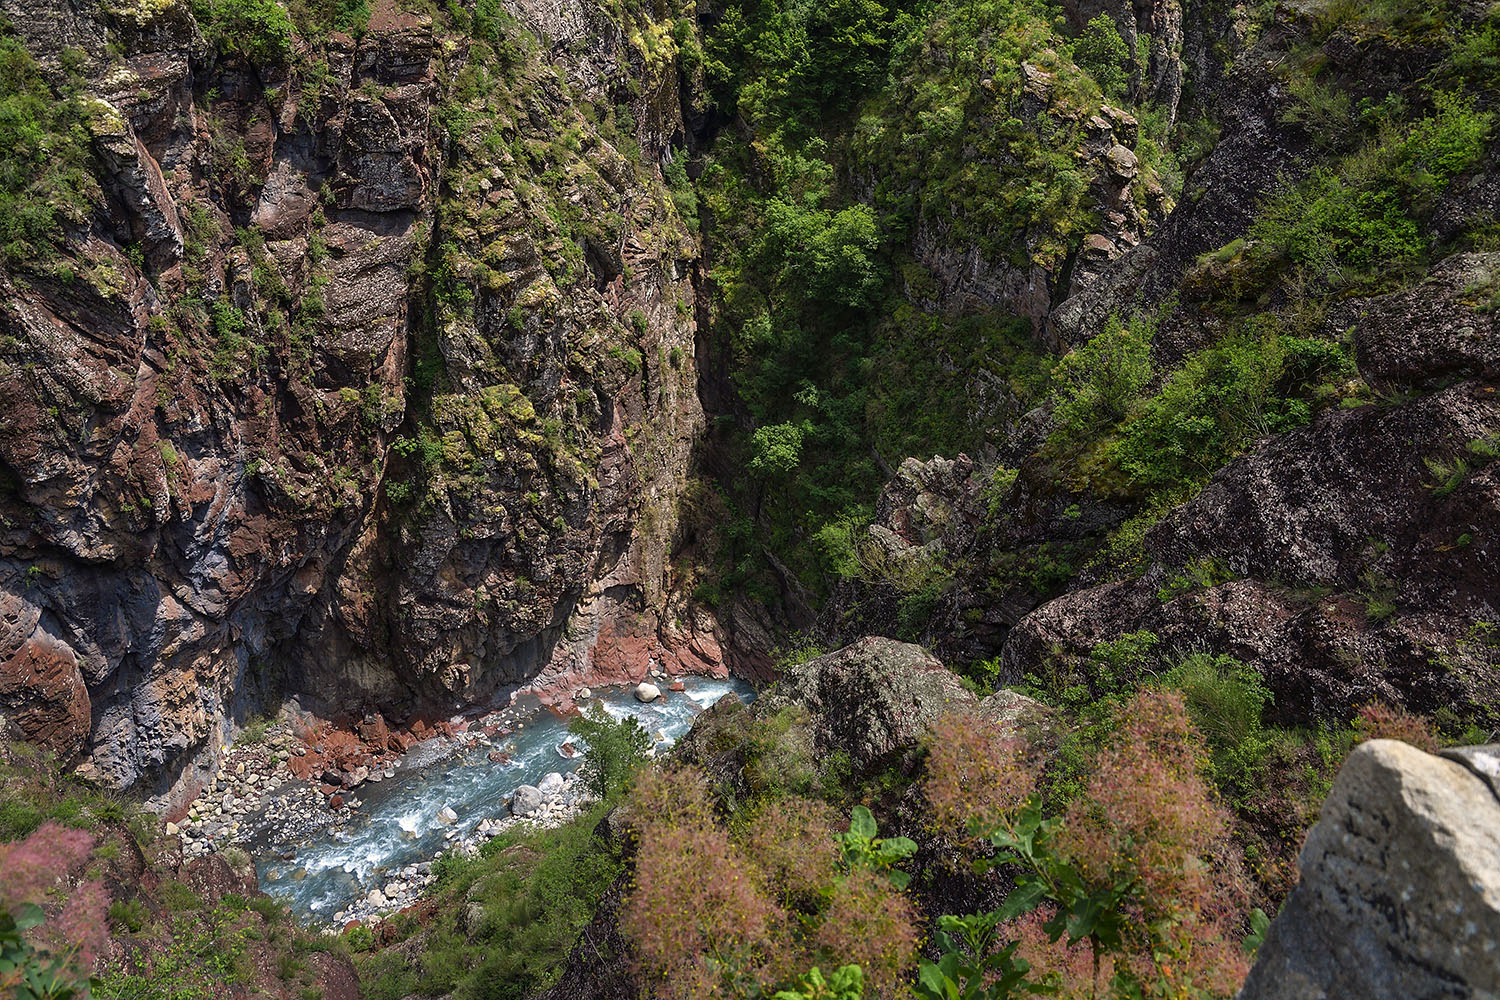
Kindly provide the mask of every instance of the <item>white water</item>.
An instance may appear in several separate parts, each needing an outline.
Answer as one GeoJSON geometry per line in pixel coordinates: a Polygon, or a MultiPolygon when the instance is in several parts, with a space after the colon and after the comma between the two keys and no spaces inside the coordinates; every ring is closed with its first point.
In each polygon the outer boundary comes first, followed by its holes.
{"type": "MultiPolygon", "coordinates": [[[[268,852],[256,862],[261,890],[284,900],[303,917],[328,919],[386,879],[384,874],[434,857],[447,843],[443,834],[454,828],[466,832],[484,818],[506,816],[505,802],[518,785],[537,783],[547,772],[575,770],[580,760],[563,757],[557,748],[565,742],[580,743],[567,732],[567,721],[540,709],[522,720],[522,728],[488,746],[481,743],[458,748],[446,740],[432,740],[405,755],[394,779],[364,785],[357,791],[362,803],[342,829],[332,830],[298,845],[295,859],[287,862],[268,852]],[[446,805],[458,813],[458,823],[449,827],[436,817],[446,805]],[[490,763],[486,755],[496,747],[512,754],[505,764],[490,763]]],[[[634,715],[662,748],[686,734],[696,716],[732,690],[748,701],[754,695],[743,681],[685,677],[686,692],[667,693],[655,704],[638,703],[629,688],[598,691],[595,697],[614,718],[634,715]]]]}

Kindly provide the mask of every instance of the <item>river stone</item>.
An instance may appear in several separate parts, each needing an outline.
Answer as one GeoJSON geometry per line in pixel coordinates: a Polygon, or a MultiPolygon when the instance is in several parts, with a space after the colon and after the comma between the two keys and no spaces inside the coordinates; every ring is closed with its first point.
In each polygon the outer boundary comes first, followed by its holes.
{"type": "Polygon", "coordinates": [[[512,814],[518,816],[525,816],[533,814],[541,807],[543,800],[542,792],[536,786],[522,785],[516,789],[510,807],[512,814]]]}
{"type": "Polygon", "coordinates": [[[1443,1000],[1500,995],[1500,802],[1487,780],[1460,762],[1436,757],[1394,740],[1372,740],[1357,747],[1345,762],[1299,857],[1301,880],[1273,922],[1240,995],[1243,1000],[1322,1000],[1346,996],[1368,1000],[1443,1000]]]}
{"type": "Polygon", "coordinates": [[[444,824],[452,824],[458,821],[458,814],[449,806],[445,806],[440,809],[436,815],[437,821],[444,824]]]}
{"type": "Polygon", "coordinates": [[[649,682],[643,681],[635,687],[634,694],[637,700],[644,703],[648,703],[656,701],[660,697],[661,691],[656,685],[649,682]]]}
{"type": "Polygon", "coordinates": [[[387,899],[384,893],[380,889],[376,888],[369,891],[366,897],[366,902],[375,907],[384,907],[387,903],[387,899]]]}
{"type": "Polygon", "coordinates": [[[563,786],[564,782],[563,776],[558,772],[553,771],[548,773],[542,777],[536,786],[538,790],[544,794],[549,795],[560,790],[563,786]]]}

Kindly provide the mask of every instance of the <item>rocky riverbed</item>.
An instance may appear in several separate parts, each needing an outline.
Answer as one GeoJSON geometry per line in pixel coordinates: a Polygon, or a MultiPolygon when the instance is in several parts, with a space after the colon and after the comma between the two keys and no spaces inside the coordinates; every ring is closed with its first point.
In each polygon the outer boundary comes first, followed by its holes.
{"type": "MultiPolygon", "coordinates": [[[[567,823],[594,802],[575,772],[585,747],[567,731],[567,720],[535,705],[523,702],[472,720],[456,719],[397,733],[376,716],[347,731],[291,717],[247,728],[223,756],[220,770],[168,832],[182,838],[185,858],[226,850],[243,850],[252,855],[262,889],[289,902],[300,917],[334,927],[395,912],[420,900],[434,879],[431,863],[448,851],[474,853],[483,843],[523,823],[549,827],[567,823]]],[[[659,677],[647,702],[632,688],[580,692],[579,702],[597,701],[615,718],[633,714],[664,749],[689,727],[694,716],[730,691],[753,698],[748,684],[713,679],[659,677]]]]}

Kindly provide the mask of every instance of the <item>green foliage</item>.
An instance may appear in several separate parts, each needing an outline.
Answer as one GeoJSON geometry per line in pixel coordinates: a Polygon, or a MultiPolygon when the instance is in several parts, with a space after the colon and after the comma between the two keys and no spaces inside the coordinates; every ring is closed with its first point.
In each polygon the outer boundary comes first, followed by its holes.
{"type": "Polygon", "coordinates": [[[869,206],[857,203],[835,212],[777,198],[764,205],[765,235],[752,255],[779,276],[778,289],[782,294],[796,294],[801,300],[855,307],[868,305],[884,273],[874,254],[879,242],[875,216],[869,206]]]}
{"type": "Polygon", "coordinates": [[[917,845],[908,837],[881,838],[877,836],[878,828],[870,810],[861,804],[853,807],[848,831],[833,835],[839,846],[843,863],[850,867],[864,867],[882,874],[898,889],[905,888],[910,881],[910,875],[893,867],[916,852],[917,845]]]}
{"type": "Polygon", "coordinates": [[[1252,792],[1265,761],[1273,747],[1274,737],[1263,727],[1262,719],[1273,698],[1258,671],[1229,656],[1199,653],[1188,656],[1160,678],[1161,685],[1182,692],[1192,720],[1207,741],[1210,752],[1210,774],[1217,788],[1232,801],[1243,804],[1252,792]]]}
{"type": "Polygon", "coordinates": [[[1280,335],[1274,329],[1262,334],[1251,327],[1189,357],[1121,428],[1121,438],[1110,456],[1137,489],[1166,490],[1205,480],[1256,437],[1291,429],[1309,422],[1313,408],[1308,400],[1324,384],[1352,378],[1355,366],[1339,345],[1280,335]]]}
{"type": "Polygon", "coordinates": [[[86,220],[100,191],[91,173],[90,107],[83,95],[80,52],[69,48],[63,51],[64,82],[57,94],[50,88],[8,21],[0,17],[0,267],[40,267],[53,259],[65,225],[79,225],[86,220]]]}
{"type": "Polygon", "coordinates": [[[119,961],[109,964],[94,980],[94,995],[102,1000],[210,1000],[228,985],[244,982],[248,974],[245,965],[251,928],[230,906],[218,906],[201,915],[177,914],[169,920],[169,936],[149,958],[139,953],[123,956],[119,961]]]}
{"type": "Polygon", "coordinates": [[[1233,573],[1227,569],[1221,561],[1212,557],[1198,557],[1191,560],[1185,565],[1180,573],[1170,578],[1166,584],[1158,590],[1158,598],[1165,603],[1180,595],[1216,586],[1234,579],[1233,573]]]}
{"type": "Polygon", "coordinates": [[[1088,70],[1106,96],[1117,99],[1123,96],[1129,80],[1130,51],[1110,14],[1102,12],[1091,19],[1075,45],[1073,55],[1079,66],[1088,70]]]}
{"type": "Polygon", "coordinates": [[[921,1000],[1003,1000],[1028,993],[1045,994],[1052,991],[1045,985],[1029,981],[1030,963],[1016,955],[1020,942],[1012,940],[1002,944],[997,929],[1006,916],[1000,909],[977,914],[940,916],[935,939],[940,956],[939,962],[922,961],[914,991],[921,1000]]]}
{"type": "Polygon", "coordinates": [[[748,464],[750,470],[764,477],[785,476],[795,471],[800,464],[803,441],[805,432],[803,426],[789,423],[758,427],[751,437],[752,456],[748,464]]]}
{"type": "Polygon", "coordinates": [[[392,949],[354,956],[366,995],[392,1000],[418,992],[437,994],[451,992],[459,1000],[526,998],[554,984],[580,930],[592,917],[598,900],[623,869],[617,853],[593,834],[608,805],[602,803],[565,826],[547,830],[523,829],[510,832],[486,843],[479,858],[451,863],[439,888],[440,915],[415,955],[404,956],[392,949]],[[483,912],[477,923],[459,924],[468,903],[477,903],[483,912]]]}
{"type": "Polygon", "coordinates": [[[1332,166],[1317,166],[1307,179],[1270,199],[1252,228],[1256,257],[1263,262],[1284,262],[1322,283],[1337,284],[1355,282],[1422,257],[1428,246],[1419,224],[1449,182],[1479,160],[1494,118],[1458,94],[1439,94],[1434,98],[1433,113],[1406,126],[1385,125],[1373,140],[1332,166]]]}
{"type": "Polygon", "coordinates": [[[278,0],[194,0],[194,13],[205,36],[221,53],[240,56],[256,65],[283,65],[289,60],[292,47],[292,21],[287,11],[278,0]]]}
{"type": "Polygon", "coordinates": [[[29,902],[18,907],[15,914],[0,908],[0,982],[11,986],[15,1000],[68,1000],[73,997],[89,997],[89,982],[73,965],[70,954],[65,951],[58,954],[36,948],[27,938],[26,933],[45,924],[46,917],[41,907],[29,902]]]}
{"type": "Polygon", "coordinates": [[[238,742],[245,744],[259,744],[265,741],[271,720],[263,716],[259,716],[248,719],[239,734],[238,742]]]}
{"type": "Polygon", "coordinates": [[[654,741],[633,715],[617,720],[612,718],[597,701],[570,723],[569,730],[586,744],[579,773],[589,791],[602,799],[608,799],[627,787],[637,770],[647,759],[647,754],[654,741]]]}
{"type": "MultiPolygon", "coordinates": [[[[343,32],[359,40],[367,29],[371,14],[369,0],[289,0],[287,7],[289,15],[298,35],[318,45],[331,32],[343,32]]],[[[322,71],[326,73],[326,63],[322,71]]]]}
{"type": "Polygon", "coordinates": [[[1057,429],[1055,433],[1060,441],[1079,441],[1122,420],[1152,378],[1150,348],[1154,326],[1135,317],[1125,324],[1112,315],[1104,329],[1088,342],[1066,354],[1051,372],[1056,401],[1053,414],[1057,429]]]}
{"type": "Polygon", "coordinates": [[[201,904],[198,894],[189,886],[182,882],[175,879],[164,879],[159,887],[157,896],[162,904],[168,911],[177,912],[197,909],[201,904]]]}
{"type": "Polygon", "coordinates": [[[1049,660],[1040,673],[1028,673],[1023,690],[1060,709],[1069,723],[1053,753],[1051,766],[1042,787],[1044,801],[1049,809],[1060,809],[1082,792],[1093,759],[1115,734],[1120,706],[1134,692],[1155,661],[1159,637],[1149,630],[1141,630],[1095,645],[1087,658],[1078,663],[1060,657],[1049,660]]]}
{"type": "Polygon", "coordinates": [[[668,187],[673,203],[681,217],[691,231],[697,232],[700,226],[698,214],[698,199],[686,170],[685,158],[677,155],[663,167],[663,175],[668,187]]]}
{"type": "Polygon", "coordinates": [[[370,928],[361,922],[349,928],[343,935],[347,945],[351,952],[365,952],[371,950],[374,945],[374,935],[370,928]]]}
{"type": "Polygon", "coordinates": [[[861,1000],[865,993],[863,972],[858,965],[845,965],[837,968],[826,980],[819,967],[815,966],[795,983],[792,988],[778,991],[772,995],[772,1000],[861,1000]]]}
{"type": "Polygon", "coordinates": [[[117,900],[111,903],[108,910],[108,916],[112,926],[118,930],[134,933],[141,931],[145,925],[148,915],[145,907],[139,899],[117,900]]]}

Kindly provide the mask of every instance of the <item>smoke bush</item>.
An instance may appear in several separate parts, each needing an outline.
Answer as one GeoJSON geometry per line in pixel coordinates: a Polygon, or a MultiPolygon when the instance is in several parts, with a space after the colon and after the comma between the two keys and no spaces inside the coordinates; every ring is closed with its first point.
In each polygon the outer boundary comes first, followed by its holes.
{"type": "Polygon", "coordinates": [[[1075,867],[1087,884],[1129,884],[1122,938],[1134,976],[1169,992],[1192,984],[1215,995],[1232,995],[1248,969],[1233,932],[1249,901],[1240,855],[1228,840],[1229,816],[1214,798],[1203,775],[1208,763],[1205,745],[1189,719],[1182,695],[1174,692],[1141,691],[1124,707],[1114,742],[1101,753],[1083,795],[1069,807],[1055,845],[1060,856],[1075,867]]]}
{"type": "Polygon", "coordinates": [[[94,840],[88,834],[49,822],[39,827],[22,841],[0,845],[0,976],[0,992],[16,988],[23,982],[46,984],[55,996],[69,996],[88,976],[107,940],[106,921],[107,895],[101,883],[90,881],[70,887],[68,878],[87,861],[94,840]],[[46,920],[43,906],[52,904],[60,888],[66,891],[66,899],[54,919],[46,920]]]}
{"type": "Polygon", "coordinates": [[[886,879],[870,869],[855,868],[836,883],[813,939],[817,948],[840,961],[861,966],[868,986],[875,997],[893,997],[899,994],[903,975],[915,961],[918,939],[916,928],[918,915],[912,903],[886,879]]]}
{"type": "Polygon", "coordinates": [[[1353,723],[1361,741],[1382,738],[1400,740],[1429,753],[1437,753],[1439,746],[1438,736],[1433,725],[1428,719],[1382,703],[1374,702],[1362,707],[1353,723]]]}
{"type": "Polygon", "coordinates": [[[715,825],[701,775],[691,769],[669,771],[652,769],[643,772],[636,785],[632,814],[636,819],[638,846],[635,878],[621,908],[621,930],[635,947],[642,972],[652,994],[679,1000],[742,993],[741,985],[783,979],[791,967],[783,944],[787,914],[761,890],[755,869],[733,845],[726,830],[715,825]]]}
{"type": "Polygon", "coordinates": [[[832,880],[838,858],[838,849],[833,836],[838,821],[836,811],[827,803],[795,796],[789,796],[770,803],[757,812],[744,829],[741,838],[746,856],[755,860],[762,873],[769,891],[785,903],[807,903],[832,880]]]}
{"type": "Polygon", "coordinates": [[[926,776],[923,788],[936,828],[964,843],[977,844],[1024,806],[1037,785],[1037,770],[1025,739],[1005,734],[996,722],[966,713],[948,713],[934,724],[930,734],[926,776]]]}

